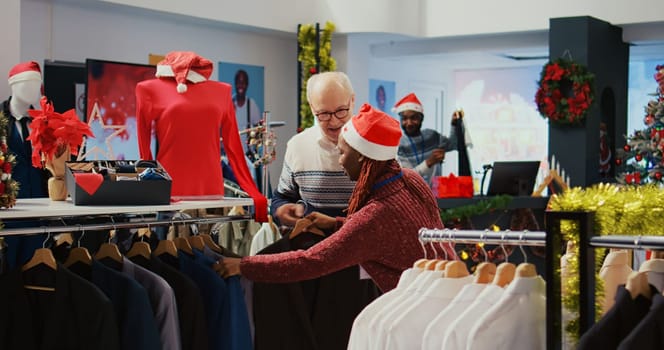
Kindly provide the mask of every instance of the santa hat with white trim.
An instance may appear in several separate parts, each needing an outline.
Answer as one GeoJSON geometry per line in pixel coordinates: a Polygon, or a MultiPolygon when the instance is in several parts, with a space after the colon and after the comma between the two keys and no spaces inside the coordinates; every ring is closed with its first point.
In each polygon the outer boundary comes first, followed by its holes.
{"type": "Polygon", "coordinates": [[[8,82],[10,86],[17,82],[24,81],[33,80],[42,82],[42,76],[40,67],[38,63],[34,61],[26,61],[28,62],[23,62],[16,65],[10,70],[8,78],[8,82]]]}
{"type": "Polygon", "coordinates": [[[181,51],[175,51],[167,54],[164,59],[157,64],[156,77],[174,77],[177,83],[177,92],[182,93],[187,92],[187,82],[198,83],[208,80],[213,70],[213,65],[211,61],[200,56],[193,52],[181,51]]]}
{"type": "Polygon", "coordinates": [[[352,117],[342,128],[341,135],[349,145],[363,155],[371,159],[382,161],[395,159],[402,134],[399,122],[390,116],[366,103],[361,106],[358,115],[352,117]]]}
{"type": "Polygon", "coordinates": [[[407,110],[411,110],[416,112],[423,113],[423,108],[421,103],[417,97],[414,93],[410,93],[400,100],[395,105],[392,109],[392,111],[398,114],[402,112],[407,110]]]}

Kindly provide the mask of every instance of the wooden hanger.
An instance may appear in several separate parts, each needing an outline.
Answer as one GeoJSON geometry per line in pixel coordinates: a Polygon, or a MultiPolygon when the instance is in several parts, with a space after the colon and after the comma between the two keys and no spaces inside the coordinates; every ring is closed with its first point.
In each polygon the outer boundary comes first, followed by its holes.
{"type": "Polygon", "coordinates": [[[241,206],[234,206],[229,213],[229,215],[245,215],[245,212],[243,207],[241,206]]]}
{"type": "Polygon", "coordinates": [[[215,242],[214,241],[211,235],[207,234],[199,234],[198,236],[202,238],[205,246],[206,246],[215,252],[221,255],[223,251],[221,247],[215,242]]]}
{"type": "MultiPolygon", "coordinates": [[[[32,257],[26,264],[22,266],[22,272],[25,272],[37,266],[42,264],[55,271],[57,270],[57,263],[55,259],[51,250],[46,248],[40,248],[36,249],[32,257]]],[[[39,286],[35,285],[25,284],[24,287],[26,289],[32,290],[53,292],[56,288],[48,286],[39,286]]]]}
{"type": "Polygon", "coordinates": [[[177,249],[182,251],[190,255],[194,255],[193,252],[192,248],[189,242],[186,238],[182,237],[176,237],[174,240],[175,245],[177,249]]]}
{"type": "Polygon", "coordinates": [[[497,268],[494,263],[486,262],[482,262],[477,266],[476,271],[474,283],[479,284],[486,284],[490,283],[494,280],[496,273],[497,268]]]}
{"type": "Polygon", "coordinates": [[[419,259],[413,264],[413,268],[415,268],[424,269],[426,264],[429,260],[430,259],[421,258],[423,259],[419,259]]]}
{"type": "Polygon", "coordinates": [[[102,243],[99,249],[95,255],[95,260],[101,260],[105,258],[109,258],[114,261],[121,264],[123,263],[123,257],[120,252],[116,244],[110,243],[102,243]]]}
{"type": "Polygon", "coordinates": [[[304,232],[309,232],[320,236],[325,237],[324,232],[314,226],[311,226],[313,222],[311,220],[304,218],[297,220],[295,226],[289,235],[289,239],[292,239],[296,237],[300,234],[304,232]],[[303,230],[308,227],[310,228],[306,231],[303,230]]]}
{"type": "Polygon", "coordinates": [[[64,244],[68,244],[70,246],[74,245],[73,244],[73,235],[70,233],[62,233],[57,236],[57,238],[55,244],[56,247],[60,246],[64,244]]]}
{"type": "Polygon", "coordinates": [[[516,267],[514,264],[507,262],[503,262],[497,266],[496,273],[494,278],[491,284],[497,285],[501,287],[504,287],[511,282],[514,278],[516,271],[516,267]]]}
{"type": "Polygon", "coordinates": [[[136,256],[140,256],[148,260],[150,260],[151,254],[151,249],[150,245],[146,242],[142,241],[138,241],[133,243],[130,249],[126,254],[126,257],[131,258],[136,256]]]}
{"type": "Polygon", "coordinates": [[[204,251],[205,243],[203,239],[200,235],[192,235],[187,238],[188,241],[191,247],[196,249],[200,251],[204,251]]]}
{"type": "Polygon", "coordinates": [[[172,240],[160,240],[156,248],[153,253],[156,256],[160,256],[164,254],[167,254],[172,256],[176,258],[178,257],[177,250],[177,248],[175,244],[172,240]]]}
{"type": "Polygon", "coordinates": [[[652,291],[649,284],[646,272],[638,271],[634,271],[628,276],[625,287],[630,293],[632,299],[635,299],[638,295],[642,295],[650,300],[652,296],[652,291]]]}
{"type": "Polygon", "coordinates": [[[51,250],[47,248],[39,248],[35,250],[35,251],[32,257],[26,264],[22,266],[22,271],[24,272],[38,265],[43,264],[52,269],[57,271],[57,263],[55,259],[51,250]]]}
{"type": "Polygon", "coordinates": [[[465,263],[457,260],[453,260],[446,264],[444,269],[446,278],[459,278],[469,276],[469,272],[465,263]]]}
{"type": "Polygon", "coordinates": [[[519,264],[515,272],[516,276],[524,278],[530,278],[538,276],[535,265],[531,263],[524,262],[524,263],[519,264]]]}
{"type": "Polygon", "coordinates": [[[75,263],[80,262],[91,267],[92,263],[92,258],[88,250],[84,247],[73,247],[70,251],[68,256],[64,264],[65,267],[69,267],[75,263]]]}

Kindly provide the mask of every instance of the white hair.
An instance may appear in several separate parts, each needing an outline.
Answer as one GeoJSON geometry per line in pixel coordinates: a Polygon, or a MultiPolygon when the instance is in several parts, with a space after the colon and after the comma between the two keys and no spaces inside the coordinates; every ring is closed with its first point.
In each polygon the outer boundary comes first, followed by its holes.
{"type": "Polygon", "coordinates": [[[351,83],[349,78],[344,72],[336,71],[326,72],[312,75],[308,80],[307,83],[307,100],[310,101],[312,92],[316,90],[315,88],[320,84],[326,84],[335,83],[341,86],[345,90],[347,91],[349,95],[353,95],[354,91],[351,83]]]}

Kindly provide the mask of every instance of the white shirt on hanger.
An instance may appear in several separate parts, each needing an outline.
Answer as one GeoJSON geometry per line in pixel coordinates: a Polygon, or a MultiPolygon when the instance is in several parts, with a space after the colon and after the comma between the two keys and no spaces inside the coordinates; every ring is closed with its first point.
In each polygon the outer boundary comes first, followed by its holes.
{"type": "Polygon", "coordinates": [[[390,324],[390,321],[407,309],[407,307],[422,296],[424,292],[434,281],[442,278],[443,271],[436,271],[426,270],[419,274],[412,284],[401,297],[394,300],[389,304],[385,306],[384,310],[377,315],[370,323],[369,330],[367,334],[369,345],[366,349],[384,350],[387,338],[385,327],[390,324]]]}
{"type": "Polygon", "coordinates": [[[465,350],[467,343],[467,337],[474,323],[495,304],[501,299],[504,292],[503,288],[497,285],[488,284],[473,303],[466,310],[450,323],[444,335],[443,346],[439,349],[452,350],[465,350]]]}
{"type": "Polygon", "coordinates": [[[614,305],[616,292],[619,285],[625,284],[629,275],[633,271],[629,265],[628,252],[623,250],[619,251],[613,251],[608,254],[605,259],[599,273],[600,278],[604,281],[604,299],[602,303],[602,314],[606,313],[614,305]]]}
{"type": "Polygon", "coordinates": [[[394,300],[400,298],[423,270],[420,268],[410,268],[403,271],[396,287],[380,296],[362,310],[355,319],[352,327],[347,350],[366,350],[369,346],[369,337],[367,336],[371,320],[382,311],[385,310],[385,306],[394,300]]]}
{"type": "Polygon", "coordinates": [[[501,350],[531,350],[546,349],[546,310],[545,281],[539,276],[534,277],[517,277],[509,284],[500,300],[474,324],[468,335],[468,343],[467,350],[482,350],[486,349],[501,350]]]}
{"type": "Polygon", "coordinates": [[[424,293],[419,299],[415,299],[411,306],[409,304],[402,314],[396,316],[392,322],[386,327],[387,333],[387,341],[385,349],[394,350],[401,350],[420,349],[422,345],[422,337],[427,326],[456,296],[463,287],[473,282],[474,276],[471,275],[459,278],[441,278],[435,281],[424,293]]]}
{"type": "Polygon", "coordinates": [[[450,303],[432,320],[428,324],[422,336],[422,350],[440,350],[442,346],[446,330],[451,323],[460,315],[471,306],[488,284],[472,283],[466,285],[461,289],[450,303]]]}
{"type": "Polygon", "coordinates": [[[642,264],[639,269],[640,272],[647,272],[648,282],[656,288],[660,293],[664,291],[664,259],[655,258],[651,258],[642,264]]]}

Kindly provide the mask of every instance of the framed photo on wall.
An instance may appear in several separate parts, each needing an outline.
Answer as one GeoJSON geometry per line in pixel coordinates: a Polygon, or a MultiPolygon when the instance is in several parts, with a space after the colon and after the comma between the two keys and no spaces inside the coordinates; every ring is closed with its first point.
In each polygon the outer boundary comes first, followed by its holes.
{"type": "Polygon", "coordinates": [[[369,82],[369,103],[374,107],[396,118],[396,115],[391,110],[395,103],[395,82],[393,81],[370,79],[369,82]]]}
{"type": "Polygon", "coordinates": [[[219,62],[219,81],[228,83],[232,86],[233,98],[238,127],[239,131],[255,125],[262,119],[262,114],[264,110],[264,67],[260,66],[242,64],[225,62],[219,62]]]}

